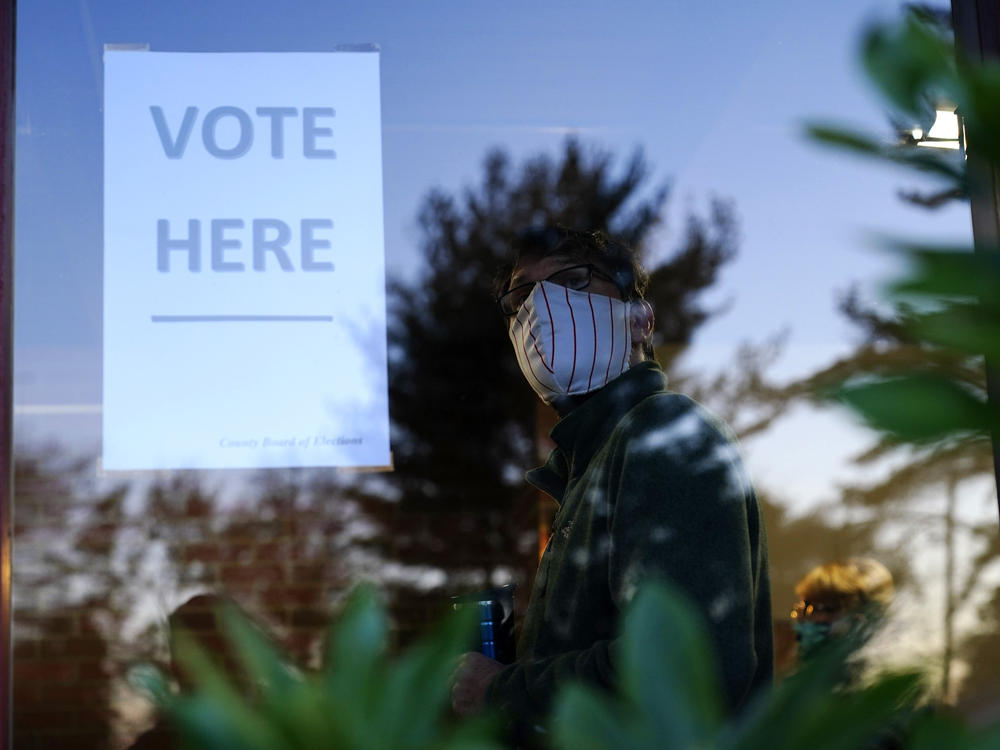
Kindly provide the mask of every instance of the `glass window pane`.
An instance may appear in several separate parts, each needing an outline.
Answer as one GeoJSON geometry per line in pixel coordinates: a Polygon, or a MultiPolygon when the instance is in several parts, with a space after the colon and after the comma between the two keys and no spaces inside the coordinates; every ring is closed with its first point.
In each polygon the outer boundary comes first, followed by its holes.
{"type": "Polygon", "coordinates": [[[235,601],[303,669],[322,663],[323,633],[354,584],[373,580],[390,607],[393,648],[408,646],[450,607],[450,597],[512,583],[519,628],[557,506],[522,475],[548,457],[556,416],[525,383],[495,299],[494,275],[518,231],[545,223],[608,232],[641,248],[649,272],[655,354],[673,388],[701,402],[733,427],[765,512],[779,673],[794,666],[796,586],[816,565],[853,558],[878,559],[894,576],[895,600],[874,663],[931,666],[935,695],[978,717],[995,694],[997,600],[996,495],[988,446],[956,456],[879,452],[876,435],[842,411],[785,386],[896,345],[868,339],[883,280],[901,272],[895,257],[875,250],[865,232],[963,245],[971,242],[968,203],[952,200],[931,211],[904,199],[910,176],[826,151],[803,136],[804,120],[847,122],[891,140],[894,130],[858,70],[855,47],[866,19],[898,13],[896,1],[850,0],[833,14],[790,2],[741,7],[636,2],[611,9],[600,3],[475,5],[188,2],[138,5],[86,0],[68,9],[45,0],[26,0],[18,5],[15,372],[14,746],[126,748],[162,724],[126,680],[129,665],[153,659],[170,672],[170,623],[215,623],[203,614],[213,596],[235,601]],[[321,54],[377,55],[378,68],[354,94],[380,117],[351,131],[349,97],[321,54]],[[312,387],[347,431],[264,433],[258,419],[284,420],[312,387]],[[380,460],[303,460],[299,443],[349,456],[380,416],[378,394],[386,391],[391,467],[380,460]],[[228,100],[204,68],[134,67],[164,53],[268,53],[233,61],[228,100]],[[145,458],[169,454],[162,465],[107,471],[109,397],[128,391],[115,415],[127,449],[145,458]],[[128,218],[142,214],[148,287],[129,287],[128,218]],[[124,318],[118,303],[149,307],[154,294],[170,348],[124,318]],[[105,99],[109,44],[127,65],[132,97],[105,99]],[[150,91],[163,92],[165,104],[139,108],[135,133],[111,116],[150,91]],[[155,214],[168,195],[187,199],[193,213],[155,214]],[[154,268],[161,260],[185,279],[174,293],[154,268]],[[177,458],[201,430],[212,445],[177,458]],[[192,230],[199,238],[199,271],[190,268],[192,230]],[[219,413],[234,429],[217,435],[219,413]],[[279,159],[300,171],[273,172],[279,159]]]}

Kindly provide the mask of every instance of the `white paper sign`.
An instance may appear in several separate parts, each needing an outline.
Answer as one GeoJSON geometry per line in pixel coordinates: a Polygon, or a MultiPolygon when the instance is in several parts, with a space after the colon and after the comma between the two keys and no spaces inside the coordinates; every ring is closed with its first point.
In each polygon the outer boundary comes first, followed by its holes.
{"type": "Polygon", "coordinates": [[[377,52],[293,53],[168,53],[105,51],[105,93],[103,465],[106,470],[328,466],[383,467],[389,465],[379,63],[377,52]]]}

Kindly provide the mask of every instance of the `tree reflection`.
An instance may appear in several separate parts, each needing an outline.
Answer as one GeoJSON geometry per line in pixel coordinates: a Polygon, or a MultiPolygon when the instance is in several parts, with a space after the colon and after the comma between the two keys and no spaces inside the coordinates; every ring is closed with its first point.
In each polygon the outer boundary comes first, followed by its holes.
{"type": "Polygon", "coordinates": [[[670,253],[654,252],[650,231],[661,222],[667,195],[666,185],[648,186],[650,172],[639,150],[617,171],[611,154],[569,139],[558,159],[540,155],[516,168],[501,150],[487,155],[479,184],[455,197],[438,190],[430,192],[420,212],[421,250],[427,264],[415,282],[395,281],[392,286],[390,328],[390,404],[396,472],[387,478],[400,498],[380,510],[394,558],[412,563],[432,557],[453,586],[478,587],[515,580],[524,598],[538,555],[539,496],[523,484],[522,471],[537,464],[552,417],[539,413],[535,394],[526,386],[511,353],[507,331],[492,299],[491,283],[517,233],[530,226],[560,225],[579,230],[603,230],[642,250],[651,277],[648,296],[657,312],[654,342],[667,369],[712,313],[701,304],[699,295],[714,284],[719,269],[736,255],[736,220],[731,205],[716,200],[707,217],[689,216],[678,246],[670,253]]]}

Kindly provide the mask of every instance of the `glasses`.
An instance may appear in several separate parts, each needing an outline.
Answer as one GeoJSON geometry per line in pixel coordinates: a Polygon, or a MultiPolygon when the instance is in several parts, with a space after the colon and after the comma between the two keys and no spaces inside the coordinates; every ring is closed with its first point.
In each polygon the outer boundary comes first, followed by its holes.
{"type": "MultiPolygon", "coordinates": [[[[561,269],[542,280],[573,290],[585,290],[590,284],[594,276],[615,284],[614,279],[591,264],[583,264],[561,269]]],[[[530,282],[514,287],[498,297],[497,302],[503,315],[509,317],[517,314],[524,302],[538,282],[530,282]]]]}
{"type": "Polygon", "coordinates": [[[842,607],[832,604],[821,603],[817,602],[801,601],[791,610],[790,616],[794,619],[799,619],[816,614],[820,615],[829,614],[833,614],[841,611],[842,607]]]}

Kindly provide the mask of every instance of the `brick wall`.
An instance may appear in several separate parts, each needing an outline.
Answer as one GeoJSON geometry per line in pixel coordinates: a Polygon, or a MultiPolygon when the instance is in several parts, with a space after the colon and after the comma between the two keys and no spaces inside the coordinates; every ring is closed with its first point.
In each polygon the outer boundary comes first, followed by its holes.
{"type": "Polygon", "coordinates": [[[90,613],[86,608],[65,608],[56,616],[32,616],[22,609],[15,613],[16,631],[14,646],[13,682],[14,718],[14,746],[20,750],[40,750],[52,748],[95,748],[108,746],[110,730],[108,698],[109,670],[106,641],[93,626],[90,613]]]}

